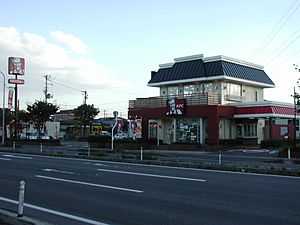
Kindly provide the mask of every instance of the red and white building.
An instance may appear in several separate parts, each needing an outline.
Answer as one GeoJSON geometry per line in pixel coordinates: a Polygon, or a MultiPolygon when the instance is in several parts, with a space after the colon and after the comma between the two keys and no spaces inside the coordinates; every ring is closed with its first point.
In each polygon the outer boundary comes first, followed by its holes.
{"type": "Polygon", "coordinates": [[[138,98],[129,102],[129,118],[142,118],[143,123],[142,134],[144,139],[159,139],[168,144],[176,142],[188,142],[198,144],[219,144],[221,140],[239,140],[245,143],[257,144],[266,139],[283,139],[288,136],[293,140],[295,129],[299,132],[298,113],[296,116],[294,105],[292,104],[264,100],[264,88],[275,88],[274,83],[264,71],[262,66],[224,56],[204,57],[202,54],[184,57],[175,58],[173,62],[159,65],[158,71],[152,71],[148,86],[160,88],[160,97],[138,98]],[[294,118],[298,125],[294,126],[294,118]]]}

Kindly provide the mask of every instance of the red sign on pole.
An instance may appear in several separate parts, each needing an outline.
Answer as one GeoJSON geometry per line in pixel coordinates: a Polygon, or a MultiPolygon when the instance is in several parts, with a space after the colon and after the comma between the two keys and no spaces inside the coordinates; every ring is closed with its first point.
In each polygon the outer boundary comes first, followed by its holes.
{"type": "Polygon", "coordinates": [[[12,75],[24,75],[25,73],[25,60],[24,58],[14,57],[9,57],[8,62],[9,66],[8,64],[8,73],[12,75]]]}
{"type": "Polygon", "coordinates": [[[13,96],[14,90],[12,89],[10,89],[8,95],[8,109],[11,109],[12,107],[13,96]]]}
{"type": "Polygon", "coordinates": [[[26,82],[24,80],[20,79],[8,79],[8,83],[11,84],[23,84],[26,82]]]}

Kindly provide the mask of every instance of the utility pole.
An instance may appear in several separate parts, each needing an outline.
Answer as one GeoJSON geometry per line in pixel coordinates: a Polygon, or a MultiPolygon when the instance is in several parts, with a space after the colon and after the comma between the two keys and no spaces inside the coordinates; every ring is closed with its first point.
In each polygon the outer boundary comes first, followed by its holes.
{"type": "Polygon", "coordinates": [[[47,99],[50,99],[52,97],[50,93],[48,93],[48,85],[51,85],[47,82],[50,81],[51,77],[51,75],[46,75],[44,76],[45,78],[45,87],[44,91],[45,97],[45,101],[47,104],[47,99]]]}
{"type": "Polygon", "coordinates": [[[85,106],[88,98],[88,96],[87,91],[82,91],[84,95],[83,105],[84,104],[85,106]]]}
{"type": "MultiPolygon", "coordinates": [[[[295,151],[297,144],[296,136],[297,128],[297,114],[299,111],[300,96],[296,91],[295,85],[294,87],[294,96],[293,94],[294,100],[294,134],[293,147],[295,151]]],[[[300,72],[300,68],[297,66],[299,65],[293,64],[294,68],[299,72],[300,72]]],[[[299,87],[299,82],[297,82],[298,84],[298,89],[299,87]]],[[[299,125],[300,127],[300,124],[299,125]]]]}

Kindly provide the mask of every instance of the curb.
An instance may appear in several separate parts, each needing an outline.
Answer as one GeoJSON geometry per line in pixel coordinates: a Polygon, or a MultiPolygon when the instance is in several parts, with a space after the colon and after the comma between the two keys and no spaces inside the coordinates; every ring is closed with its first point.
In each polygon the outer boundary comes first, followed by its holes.
{"type": "Polygon", "coordinates": [[[25,216],[21,217],[17,217],[17,214],[14,212],[6,210],[0,208],[0,225],[38,225],[54,225],[47,222],[45,222],[35,219],[25,216]]]}

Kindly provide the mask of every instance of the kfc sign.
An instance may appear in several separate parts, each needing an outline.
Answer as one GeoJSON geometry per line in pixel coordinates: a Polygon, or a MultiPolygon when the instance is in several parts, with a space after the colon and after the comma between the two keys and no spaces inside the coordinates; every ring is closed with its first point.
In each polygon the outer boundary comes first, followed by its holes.
{"type": "Polygon", "coordinates": [[[23,58],[13,57],[9,57],[8,62],[9,66],[8,64],[8,74],[15,75],[24,75],[25,73],[25,59],[23,58]]]}
{"type": "Polygon", "coordinates": [[[166,115],[185,115],[185,107],[186,109],[185,99],[169,99],[167,100],[166,109],[166,115]]]}

